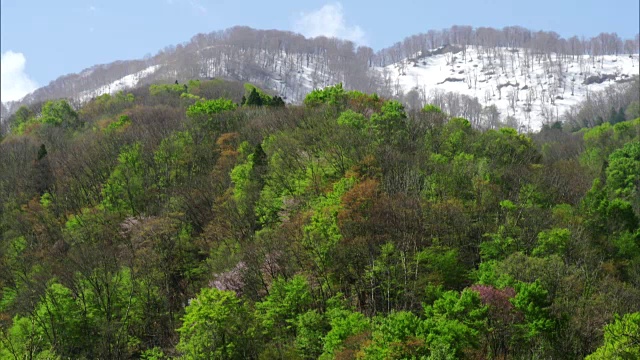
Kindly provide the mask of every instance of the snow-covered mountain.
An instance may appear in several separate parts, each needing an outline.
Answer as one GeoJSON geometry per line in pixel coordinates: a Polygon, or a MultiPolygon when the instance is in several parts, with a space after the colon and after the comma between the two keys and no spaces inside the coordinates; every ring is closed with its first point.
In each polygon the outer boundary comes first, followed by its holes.
{"type": "Polygon", "coordinates": [[[377,93],[384,97],[397,97],[413,109],[428,103],[434,103],[453,116],[464,116],[477,126],[506,121],[524,131],[539,129],[543,123],[558,120],[567,109],[612,84],[628,81],[640,72],[637,39],[622,43],[609,35],[587,40],[561,39],[555,33],[533,32],[518,27],[488,32],[486,28],[474,30],[470,27],[454,27],[450,30],[415,35],[389,48],[375,52],[369,47],[356,47],[352,42],[322,37],[308,39],[296,33],[273,30],[257,30],[246,27],[237,27],[226,30],[194,36],[189,42],[166,48],[154,56],[142,60],[122,61],[92,67],[77,74],[66,75],[35,91],[19,101],[3,104],[3,118],[21,106],[56,98],[68,98],[77,106],[97,96],[156,82],[185,82],[192,79],[222,78],[252,83],[272,91],[291,103],[300,102],[310,90],[342,82],[346,88],[377,93]],[[626,50],[635,54],[619,55],[626,50]]]}
{"type": "Polygon", "coordinates": [[[498,47],[494,48],[446,46],[424,55],[420,53],[414,57],[383,67],[376,68],[393,86],[395,95],[416,91],[427,101],[443,92],[454,92],[478,99],[485,108],[494,104],[503,121],[506,117],[513,117],[521,128],[537,130],[546,122],[558,121],[565,111],[584,100],[591,93],[603,90],[612,83],[629,81],[640,72],[640,57],[636,54],[591,56],[587,55],[574,56],[557,54],[535,54],[530,49],[498,47]]]}

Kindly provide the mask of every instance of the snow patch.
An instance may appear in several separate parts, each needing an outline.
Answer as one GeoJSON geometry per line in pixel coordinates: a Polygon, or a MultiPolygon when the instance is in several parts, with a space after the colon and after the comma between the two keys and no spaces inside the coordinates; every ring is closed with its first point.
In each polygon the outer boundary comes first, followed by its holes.
{"type": "Polygon", "coordinates": [[[160,67],[160,65],[154,65],[140,71],[123,77],[109,84],[100,87],[96,89],[82,92],[77,97],[80,102],[84,102],[101,95],[106,94],[112,94],[122,90],[136,86],[141,80],[157,71],[160,67]]]}

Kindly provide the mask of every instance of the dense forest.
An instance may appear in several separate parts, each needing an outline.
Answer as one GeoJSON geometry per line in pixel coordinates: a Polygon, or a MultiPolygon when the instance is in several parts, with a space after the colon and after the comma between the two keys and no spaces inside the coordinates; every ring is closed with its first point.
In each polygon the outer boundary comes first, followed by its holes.
{"type": "Polygon", "coordinates": [[[0,359],[583,359],[630,359],[640,357],[640,126],[637,101],[600,119],[587,119],[582,126],[548,125],[538,133],[522,134],[511,128],[480,129],[432,104],[414,110],[378,95],[343,89],[341,84],[308,93],[301,106],[285,105],[281,98],[252,85],[218,79],[154,85],[93,99],[77,109],[62,99],[21,108],[9,118],[0,135],[0,359]]]}

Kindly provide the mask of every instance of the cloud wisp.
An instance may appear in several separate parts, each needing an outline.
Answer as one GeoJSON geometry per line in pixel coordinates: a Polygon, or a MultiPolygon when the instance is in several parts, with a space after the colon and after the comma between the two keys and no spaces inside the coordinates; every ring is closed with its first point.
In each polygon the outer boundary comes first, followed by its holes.
{"type": "Polygon", "coordinates": [[[18,100],[38,88],[38,85],[25,73],[26,58],[22,53],[10,51],[1,54],[0,69],[0,99],[3,103],[5,102],[18,100]]]}
{"type": "Polygon", "coordinates": [[[205,15],[208,13],[208,9],[198,0],[166,0],[167,4],[172,5],[175,3],[181,3],[188,4],[194,12],[199,13],[197,14],[205,15]]]}
{"type": "Polygon", "coordinates": [[[341,3],[330,3],[323,6],[319,9],[309,13],[301,13],[299,18],[295,22],[293,27],[294,31],[298,32],[307,37],[315,37],[319,36],[334,37],[349,40],[359,45],[366,45],[366,39],[365,32],[357,25],[351,25],[347,24],[344,13],[343,7],[341,3]]]}

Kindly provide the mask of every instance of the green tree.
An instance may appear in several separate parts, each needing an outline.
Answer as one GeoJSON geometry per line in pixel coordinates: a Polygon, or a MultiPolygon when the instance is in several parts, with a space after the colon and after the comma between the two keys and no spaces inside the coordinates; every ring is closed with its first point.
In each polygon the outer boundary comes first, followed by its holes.
{"type": "Polygon", "coordinates": [[[147,189],[145,186],[145,167],[142,157],[142,147],[140,143],[135,143],[134,145],[124,147],[118,157],[118,163],[105,184],[102,190],[103,199],[102,204],[106,210],[127,214],[136,215],[145,208],[145,196],[147,189]]]}
{"type": "Polygon", "coordinates": [[[406,128],[407,124],[406,119],[407,117],[403,105],[395,100],[390,100],[385,102],[382,106],[380,113],[373,114],[370,119],[373,129],[380,143],[401,144],[406,137],[406,128]]]}
{"type": "Polygon", "coordinates": [[[600,347],[592,354],[586,357],[586,360],[619,360],[636,359],[640,358],[640,312],[626,314],[622,317],[616,316],[614,322],[604,327],[604,344],[600,347]]]}
{"type": "Polygon", "coordinates": [[[329,325],[325,317],[316,310],[315,309],[299,315],[296,320],[296,331],[295,346],[301,356],[305,359],[316,359],[322,354],[323,348],[323,338],[329,330],[329,325]]]}
{"type": "Polygon", "coordinates": [[[198,101],[187,109],[187,115],[192,118],[202,116],[209,117],[215,114],[220,112],[233,110],[237,107],[231,100],[221,98],[214,100],[204,100],[198,101]]]}
{"type": "Polygon", "coordinates": [[[260,323],[265,334],[275,338],[281,336],[280,341],[287,335],[295,333],[296,325],[299,316],[306,312],[311,304],[311,296],[309,286],[306,279],[303,276],[297,275],[288,281],[282,278],[276,279],[269,290],[269,295],[265,297],[262,301],[255,304],[256,310],[255,316],[260,323]]]}
{"type": "Polygon", "coordinates": [[[429,354],[429,349],[424,340],[417,337],[418,331],[421,325],[422,320],[411,312],[402,311],[400,312],[393,312],[384,317],[376,318],[374,322],[371,338],[371,343],[364,349],[365,357],[372,359],[417,359],[426,358],[429,354]]]}
{"type": "Polygon", "coordinates": [[[249,350],[246,338],[252,335],[248,333],[247,311],[241,301],[234,292],[217,290],[213,288],[204,288],[190,303],[185,309],[182,326],[178,330],[181,339],[175,348],[182,353],[185,359],[246,359],[249,355],[249,350]]]}
{"type": "Polygon", "coordinates": [[[30,121],[35,115],[29,108],[23,105],[16,111],[10,119],[11,123],[11,129],[14,131],[30,121]]]}
{"type": "Polygon", "coordinates": [[[424,305],[425,318],[418,331],[418,335],[431,347],[442,346],[448,347],[449,351],[456,356],[461,356],[465,349],[478,347],[480,336],[485,329],[486,317],[488,309],[482,304],[478,293],[472,290],[467,289],[460,293],[453,291],[446,292],[431,305],[424,305]]]}
{"type": "Polygon", "coordinates": [[[76,112],[66,100],[58,100],[56,101],[48,101],[43,105],[40,121],[45,124],[49,124],[71,128],[77,128],[80,124],[78,115],[76,112]]]}
{"type": "Polygon", "coordinates": [[[318,358],[324,360],[332,359],[344,346],[346,340],[351,337],[369,331],[371,327],[370,320],[360,312],[355,312],[340,305],[332,306],[327,310],[327,315],[330,325],[330,330],[324,338],[323,354],[318,358]]]}

